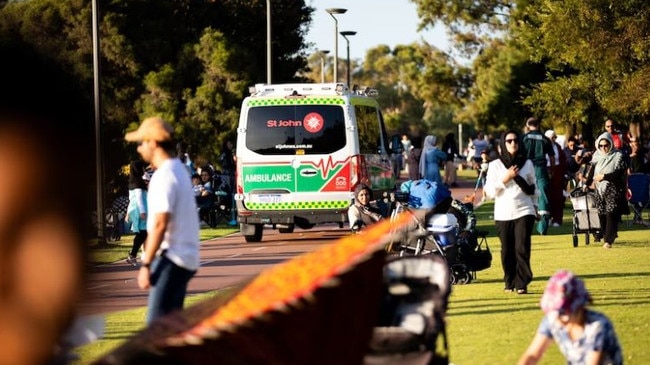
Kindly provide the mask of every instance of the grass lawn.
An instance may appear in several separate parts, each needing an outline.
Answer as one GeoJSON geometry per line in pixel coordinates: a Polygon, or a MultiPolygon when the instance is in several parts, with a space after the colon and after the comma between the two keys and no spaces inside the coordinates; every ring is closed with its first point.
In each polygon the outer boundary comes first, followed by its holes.
{"type": "MultiPolygon", "coordinates": [[[[491,232],[488,242],[493,253],[492,267],[477,274],[478,279],[468,285],[458,285],[453,287],[448,315],[448,327],[451,361],[455,364],[514,364],[530,342],[542,317],[539,302],[547,280],[557,269],[568,268],[583,278],[594,300],[593,309],[604,312],[613,322],[623,349],[625,362],[633,364],[646,362],[650,357],[650,350],[646,345],[650,339],[650,268],[648,264],[650,257],[648,230],[639,226],[627,227],[626,222],[621,225],[618,239],[612,249],[604,249],[600,243],[584,244],[584,234],[579,235],[579,245],[576,249],[572,245],[571,223],[572,211],[568,202],[563,227],[550,227],[548,236],[533,235],[531,264],[535,278],[529,286],[529,295],[520,295],[503,292],[502,272],[499,259],[500,244],[494,233],[494,227],[492,219],[493,205],[489,203],[477,208],[480,228],[491,232]]],[[[559,364],[565,362],[556,346],[552,346],[546,354],[541,364],[559,364]]]]}
{"type": "MultiPolygon", "coordinates": [[[[532,267],[535,278],[529,287],[529,295],[520,295],[503,292],[502,273],[499,256],[500,244],[494,233],[493,204],[486,203],[476,209],[480,229],[490,231],[488,242],[493,254],[492,267],[478,273],[477,280],[467,285],[457,285],[453,287],[447,319],[451,362],[457,365],[514,364],[532,339],[542,316],[539,301],[547,280],[558,268],[568,268],[583,278],[594,299],[593,309],[604,312],[613,322],[623,349],[625,362],[629,364],[647,363],[650,358],[650,350],[647,345],[650,340],[650,254],[648,229],[639,226],[627,227],[627,216],[621,226],[618,239],[613,248],[608,250],[593,242],[588,247],[584,243],[584,234],[579,237],[580,245],[576,248],[572,247],[571,222],[572,213],[570,202],[566,205],[564,225],[560,227],[551,227],[547,236],[534,235],[532,241],[532,267]]],[[[106,315],[107,327],[106,335],[102,340],[78,349],[81,364],[88,363],[118,345],[142,327],[144,320],[144,307],[106,315]]],[[[564,360],[555,346],[551,346],[540,364],[562,364],[564,360]]],[[[189,304],[220,292],[212,292],[188,298],[189,304]]],[[[131,241],[127,238],[119,258],[123,258],[131,241]]]]}

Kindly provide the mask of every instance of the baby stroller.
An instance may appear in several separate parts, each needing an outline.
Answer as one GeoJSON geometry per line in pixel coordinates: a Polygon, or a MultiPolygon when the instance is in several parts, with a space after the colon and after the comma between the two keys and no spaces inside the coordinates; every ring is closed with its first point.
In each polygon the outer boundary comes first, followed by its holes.
{"type": "Polygon", "coordinates": [[[458,240],[458,220],[454,214],[449,212],[452,201],[451,195],[446,186],[424,180],[418,180],[402,187],[402,191],[409,188],[408,203],[404,203],[405,198],[403,192],[395,195],[403,201],[396,201],[396,212],[404,211],[413,208],[425,209],[430,208],[432,212],[426,222],[415,221],[413,225],[413,234],[409,240],[395,244],[389,248],[390,251],[397,250],[399,256],[438,255],[446,262],[450,269],[450,279],[452,284],[468,284],[476,277],[476,272],[491,267],[491,254],[485,238],[485,232],[479,246],[477,239],[458,240]],[[438,202],[434,205],[421,203],[429,200],[438,202]],[[437,196],[431,200],[430,195],[437,196]]]}
{"type": "Polygon", "coordinates": [[[384,267],[384,290],[380,304],[380,315],[369,345],[369,350],[364,359],[363,365],[404,364],[439,365],[449,364],[449,353],[447,341],[445,317],[451,290],[448,267],[442,258],[438,256],[418,257],[406,257],[389,259],[384,267]]]}
{"type": "Polygon", "coordinates": [[[578,247],[578,234],[585,233],[585,244],[590,245],[590,234],[600,235],[600,221],[597,208],[595,204],[595,193],[591,190],[582,187],[578,187],[570,193],[570,197],[573,208],[573,225],[572,229],[573,247],[578,247]]]}
{"type": "Polygon", "coordinates": [[[129,202],[128,196],[120,196],[114,199],[109,209],[105,209],[105,237],[107,242],[116,242],[121,240],[121,236],[129,229],[125,227],[124,220],[129,202]]]}
{"type": "Polygon", "coordinates": [[[228,222],[231,226],[236,224],[236,220],[233,224],[234,218],[234,201],[230,181],[230,175],[214,174],[213,185],[215,188],[214,201],[209,212],[209,222],[210,227],[214,228],[222,221],[228,222]]]}

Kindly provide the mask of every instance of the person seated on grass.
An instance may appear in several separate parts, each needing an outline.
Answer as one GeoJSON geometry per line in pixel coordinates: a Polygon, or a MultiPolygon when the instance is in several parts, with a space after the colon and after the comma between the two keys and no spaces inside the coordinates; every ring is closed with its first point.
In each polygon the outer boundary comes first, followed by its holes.
{"type": "Polygon", "coordinates": [[[533,340],[519,361],[518,365],[528,365],[537,364],[553,341],[557,343],[561,352],[569,365],[599,365],[603,364],[612,365],[618,365],[623,364],[622,350],[611,322],[604,314],[586,308],[592,299],[583,282],[568,270],[558,270],[549,280],[541,300],[541,307],[545,314],[533,340]]]}
{"type": "Polygon", "coordinates": [[[200,175],[195,173],[196,174],[192,174],[191,178],[192,182],[192,186],[194,194],[197,198],[201,196],[205,190],[205,188],[202,183],[200,175]]]}
{"type": "MultiPolygon", "coordinates": [[[[210,210],[213,206],[215,201],[215,197],[212,184],[213,176],[212,170],[207,165],[202,168],[200,175],[200,186],[195,188],[193,180],[193,188],[196,196],[196,201],[200,220],[204,221],[209,224],[210,220],[209,215],[210,210]],[[200,194],[196,195],[197,189],[200,194]]],[[[194,176],[192,176],[192,177],[194,181],[194,176]]]]}
{"type": "Polygon", "coordinates": [[[351,205],[348,210],[348,216],[350,224],[350,229],[354,232],[358,232],[363,227],[375,223],[383,218],[380,208],[370,205],[373,198],[372,190],[367,185],[361,184],[355,188],[354,198],[354,204],[351,205]]]}

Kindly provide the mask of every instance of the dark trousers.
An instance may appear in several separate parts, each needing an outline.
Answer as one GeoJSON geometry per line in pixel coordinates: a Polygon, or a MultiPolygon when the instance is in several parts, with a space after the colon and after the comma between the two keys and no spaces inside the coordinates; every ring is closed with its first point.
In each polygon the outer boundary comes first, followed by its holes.
{"type": "Polygon", "coordinates": [[[612,212],[614,213],[599,214],[599,218],[601,227],[601,233],[603,238],[606,243],[613,244],[617,237],[618,225],[620,218],[620,214],[617,212],[612,212]]]}
{"type": "Polygon", "coordinates": [[[504,273],[504,281],[506,289],[527,289],[527,285],[532,281],[533,275],[530,266],[531,242],[531,236],[535,218],[531,215],[527,215],[516,219],[508,221],[496,221],[496,225],[497,233],[501,242],[501,260],[504,273]]]}
{"type": "Polygon", "coordinates": [[[164,254],[154,259],[151,268],[150,282],[151,284],[148,301],[148,305],[147,324],[160,317],[172,312],[183,308],[185,298],[188,284],[190,280],[196,272],[188,270],[177,265],[169,260],[164,254]]]}
{"type": "Polygon", "coordinates": [[[130,252],[130,256],[132,257],[136,257],[141,247],[144,243],[146,241],[147,235],[147,231],[140,231],[135,234],[132,247],[130,252]]]}

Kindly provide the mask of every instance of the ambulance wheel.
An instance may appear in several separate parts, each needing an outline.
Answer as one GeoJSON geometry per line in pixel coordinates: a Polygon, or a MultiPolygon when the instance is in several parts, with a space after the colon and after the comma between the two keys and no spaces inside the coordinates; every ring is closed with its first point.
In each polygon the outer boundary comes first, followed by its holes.
{"type": "Polygon", "coordinates": [[[573,239],[573,247],[577,247],[578,245],[578,236],[574,234],[572,237],[573,239]]]}
{"type": "Polygon", "coordinates": [[[254,234],[250,235],[244,235],[245,240],[250,243],[255,242],[259,242],[262,240],[263,232],[263,225],[261,224],[255,224],[254,227],[254,234]]]}
{"type": "Polygon", "coordinates": [[[278,228],[279,233],[293,233],[295,228],[294,224],[290,224],[286,227],[282,227],[278,228]]]}

